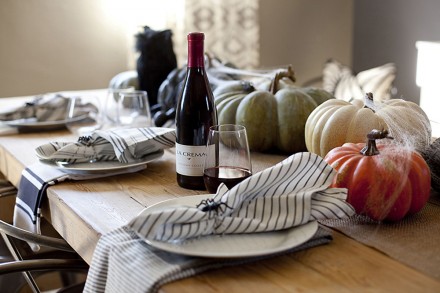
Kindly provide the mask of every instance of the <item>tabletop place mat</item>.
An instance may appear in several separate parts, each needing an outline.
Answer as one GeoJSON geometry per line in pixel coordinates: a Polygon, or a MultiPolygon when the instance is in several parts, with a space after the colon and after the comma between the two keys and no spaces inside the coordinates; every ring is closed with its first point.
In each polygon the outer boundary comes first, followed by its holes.
{"type": "Polygon", "coordinates": [[[430,199],[426,205],[420,212],[401,221],[393,223],[379,223],[362,216],[356,216],[349,219],[327,220],[318,221],[324,225],[333,228],[354,239],[364,244],[374,248],[403,263],[433,278],[440,279],[440,193],[433,191],[430,199]]]}

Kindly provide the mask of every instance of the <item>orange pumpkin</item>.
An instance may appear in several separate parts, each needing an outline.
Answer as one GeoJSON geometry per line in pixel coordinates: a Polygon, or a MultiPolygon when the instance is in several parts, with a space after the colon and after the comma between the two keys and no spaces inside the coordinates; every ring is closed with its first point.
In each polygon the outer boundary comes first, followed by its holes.
{"type": "Polygon", "coordinates": [[[426,203],[430,195],[430,170],[424,159],[416,152],[391,144],[376,144],[376,139],[386,138],[389,132],[374,130],[367,135],[367,144],[359,143],[347,143],[330,151],[325,157],[325,161],[329,164],[338,172],[333,183],[333,187],[343,187],[348,189],[348,201],[355,209],[358,214],[366,215],[375,220],[397,221],[408,215],[413,214],[421,210],[426,203]]]}

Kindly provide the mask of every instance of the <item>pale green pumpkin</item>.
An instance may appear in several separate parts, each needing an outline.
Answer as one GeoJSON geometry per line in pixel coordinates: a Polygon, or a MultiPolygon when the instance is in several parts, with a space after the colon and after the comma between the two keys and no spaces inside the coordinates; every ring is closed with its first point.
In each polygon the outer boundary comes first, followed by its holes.
{"type": "Polygon", "coordinates": [[[324,100],[331,97],[327,92],[323,93],[318,89],[314,90],[314,95],[318,101],[313,97],[307,94],[300,87],[285,87],[284,85],[278,90],[280,78],[287,76],[279,73],[274,79],[270,87],[271,91],[261,90],[256,90],[248,84],[241,82],[233,82],[217,88],[214,92],[218,115],[218,124],[239,124],[246,127],[250,149],[254,151],[264,152],[269,151],[275,151],[289,154],[306,150],[304,130],[306,121],[309,115],[316,107],[320,103],[324,100]]]}

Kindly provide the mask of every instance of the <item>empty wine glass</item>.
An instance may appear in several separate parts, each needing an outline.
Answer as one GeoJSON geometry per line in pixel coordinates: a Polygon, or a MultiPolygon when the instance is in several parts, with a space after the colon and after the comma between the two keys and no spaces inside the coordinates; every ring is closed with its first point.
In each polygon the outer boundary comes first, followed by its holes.
{"type": "Polygon", "coordinates": [[[209,193],[216,193],[218,187],[222,182],[230,189],[243,180],[252,175],[252,171],[248,141],[245,127],[240,125],[227,124],[223,125],[217,125],[210,128],[207,141],[207,156],[204,165],[204,183],[209,193]]]}
{"type": "Polygon", "coordinates": [[[129,88],[127,89],[110,89],[107,96],[105,115],[106,121],[109,127],[146,127],[151,126],[152,121],[148,99],[147,91],[134,90],[134,88],[129,88]]]}
{"type": "Polygon", "coordinates": [[[119,110],[120,106],[119,105],[120,93],[128,91],[128,92],[133,91],[135,90],[133,86],[128,88],[118,89],[109,88],[107,92],[107,97],[106,97],[104,114],[105,118],[105,123],[108,128],[119,126],[119,110]]]}
{"type": "Polygon", "coordinates": [[[90,95],[92,96],[75,96],[69,98],[69,102],[67,107],[66,122],[66,126],[69,131],[78,136],[89,135],[94,131],[102,127],[102,110],[101,101],[98,96],[90,95]]]}
{"type": "Polygon", "coordinates": [[[119,126],[126,127],[147,127],[152,126],[152,122],[148,98],[147,91],[141,91],[137,90],[135,91],[123,91],[119,93],[119,100],[118,102],[119,108],[118,118],[119,126]]]}

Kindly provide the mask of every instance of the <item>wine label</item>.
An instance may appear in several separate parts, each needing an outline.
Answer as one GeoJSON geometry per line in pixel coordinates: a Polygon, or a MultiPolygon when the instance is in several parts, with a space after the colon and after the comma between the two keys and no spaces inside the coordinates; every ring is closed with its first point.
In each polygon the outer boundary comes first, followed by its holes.
{"type": "Polygon", "coordinates": [[[207,153],[206,146],[195,146],[183,145],[176,143],[176,172],[182,175],[189,176],[203,176],[204,163],[207,153]]]}

